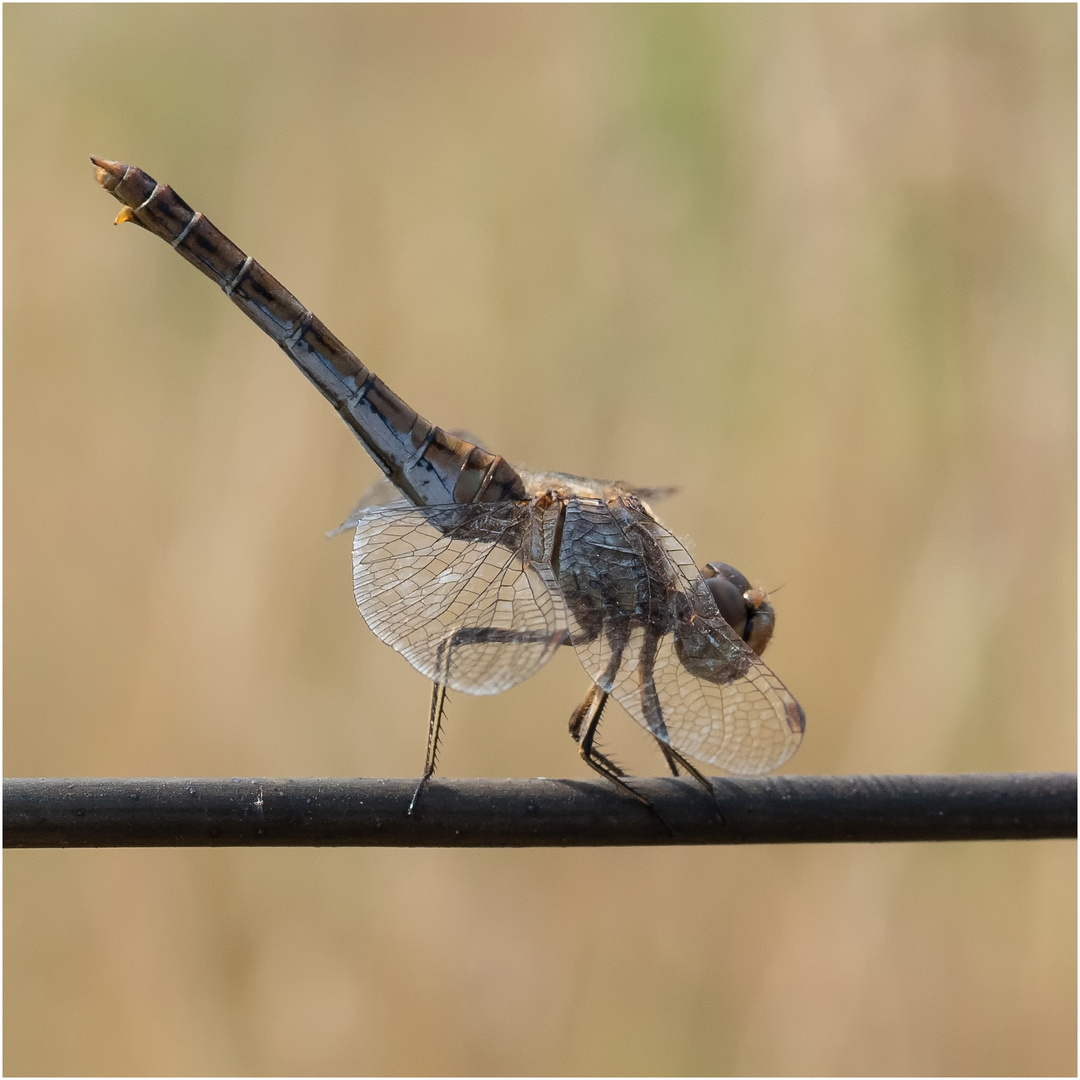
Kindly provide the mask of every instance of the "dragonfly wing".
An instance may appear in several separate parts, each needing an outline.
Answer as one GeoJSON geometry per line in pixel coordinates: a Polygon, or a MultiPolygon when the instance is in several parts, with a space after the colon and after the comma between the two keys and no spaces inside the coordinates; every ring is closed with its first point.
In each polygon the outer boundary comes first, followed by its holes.
{"type": "Polygon", "coordinates": [[[353,548],[354,592],[360,611],[371,630],[427,677],[455,689],[477,694],[495,694],[529,677],[543,665],[566,638],[567,622],[561,595],[551,591],[527,560],[530,506],[510,502],[422,507],[401,503],[369,508],[358,515],[353,548]]]}
{"type": "Polygon", "coordinates": [[[805,721],[800,707],[781,682],[724,621],[685,547],[641,508],[622,504],[610,506],[595,500],[577,500],[568,504],[559,559],[559,585],[567,602],[572,643],[591,678],[620,702],[640,724],[682,753],[735,774],[766,773],[788,759],[800,745],[805,721]]]}
{"type": "Polygon", "coordinates": [[[411,506],[412,504],[402,497],[400,492],[387,478],[380,478],[366,491],[341,524],[326,534],[330,538],[356,528],[364,511],[377,506],[385,506],[395,504],[402,506],[411,506]]]}

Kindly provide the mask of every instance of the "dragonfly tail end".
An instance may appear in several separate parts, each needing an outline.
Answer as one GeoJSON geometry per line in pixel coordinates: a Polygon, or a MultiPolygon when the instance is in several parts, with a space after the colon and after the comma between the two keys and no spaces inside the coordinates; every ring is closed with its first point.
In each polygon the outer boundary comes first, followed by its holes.
{"type": "Polygon", "coordinates": [[[111,193],[120,182],[129,168],[124,164],[90,155],[90,159],[96,167],[96,181],[111,193]]]}

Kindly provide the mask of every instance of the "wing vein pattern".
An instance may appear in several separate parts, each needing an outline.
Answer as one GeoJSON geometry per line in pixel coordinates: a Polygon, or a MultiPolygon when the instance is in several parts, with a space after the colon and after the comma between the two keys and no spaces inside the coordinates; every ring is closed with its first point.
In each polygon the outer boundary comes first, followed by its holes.
{"type": "Polygon", "coordinates": [[[687,549],[633,499],[609,501],[578,499],[567,504],[557,577],[570,617],[570,637],[584,667],[600,688],[611,693],[643,727],[684,754],[736,774],[766,773],[792,756],[801,741],[804,722],[801,708],[772,671],[723,620],[687,549]]]}
{"type": "Polygon", "coordinates": [[[453,689],[478,694],[499,693],[534,674],[566,639],[567,619],[560,595],[551,591],[528,559],[530,505],[512,502],[418,507],[402,501],[363,510],[357,515],[353,551],[355,597],[369,628],[426,676],[453,689]]]}

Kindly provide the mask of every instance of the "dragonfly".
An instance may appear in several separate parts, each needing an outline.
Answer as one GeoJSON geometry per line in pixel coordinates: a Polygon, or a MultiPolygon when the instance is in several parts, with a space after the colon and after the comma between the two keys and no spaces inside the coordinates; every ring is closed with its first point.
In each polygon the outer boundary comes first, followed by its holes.
{"type": "Polygon", "coordinates": [[[563,645],[572,647],[591,681],[568,726],[585,763],[633,798],[649,804],[627,781],[627,774],[598,744],[597,734],[607,701],[612,697],[652,736],[675,777],[683,770],[711,792],[710,782],[690,759],[735,774],[760,774],[777,768],[797,751],[805,730],[805,711],[760,657],[775,627],[775,612],[766,593],[726,563],[712,562],[699,569],[687,549],[658,519],[650,505],[664,490],[516,467],[475,441],[432,425],[401,399],[288,290],[171,189],[136,167],[92,156],[98,182],[124,205],[115,223],[132,222],[162,239],[209,278],[287,354],[339,413],[385,475],[342,526],[353,529],[354,596],[367,626],[433,683],[425,767],[409,809],[434,773],[447,691],[498,694],[537,673],[563,645]]]}

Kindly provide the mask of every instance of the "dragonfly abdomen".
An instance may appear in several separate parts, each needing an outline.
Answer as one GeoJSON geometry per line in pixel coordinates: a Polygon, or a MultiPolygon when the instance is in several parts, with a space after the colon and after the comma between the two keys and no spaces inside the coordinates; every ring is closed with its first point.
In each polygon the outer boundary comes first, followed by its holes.
{"type": "Polygon", "coordinates": [[[396,487],[416,505],[520,500],[527,496],[520,476],[504,459],[452,435],[421,417],[364,365],[326,326],[255,260],[243,252],[201,213],[195,211],[167,185],[161,185],[139,168],[95,158],[98,182],[126,206],[116,221],[133,221],[161,238],[218,285],[263,331],[275,340],[335,408],[396,487]]]}

